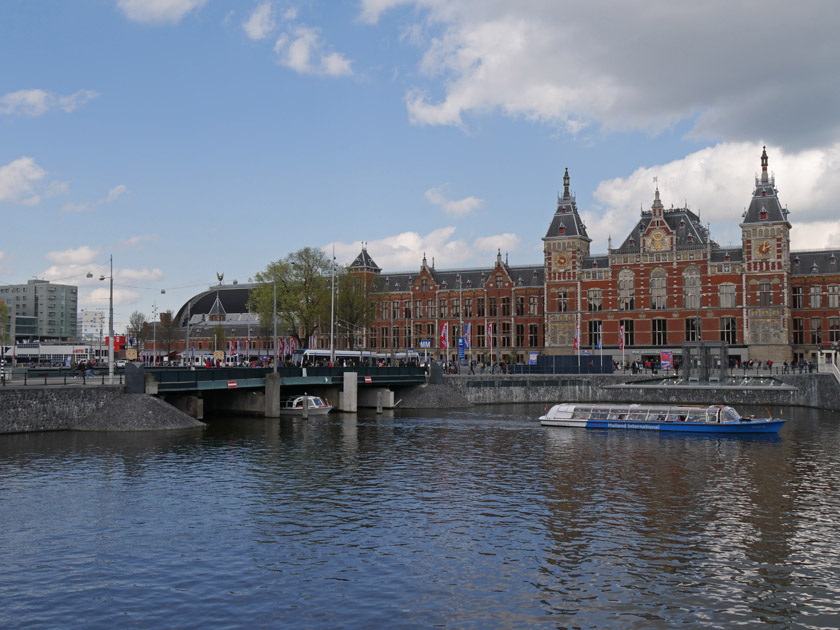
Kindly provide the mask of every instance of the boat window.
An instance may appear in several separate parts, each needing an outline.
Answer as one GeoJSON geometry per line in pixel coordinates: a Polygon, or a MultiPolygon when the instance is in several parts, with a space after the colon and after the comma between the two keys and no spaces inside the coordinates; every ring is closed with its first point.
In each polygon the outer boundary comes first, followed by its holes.
{"type": "Polygon", "coordinates": [[[325,406],[320,398],[314,397],[316,398],[311,399],[313,408],[314,407],[316,407],[325,406]]]}
{"type": "Polygon", "coordinates": [[[730,407],[731,408],[725,408],[722,413],[723,417],[723,421],[728,422],[736,422],[740,420],[740,416],[737,411],[730,407]]]}
{"type": "Polygon", "coordinates": [[[706,418],[705,414],[690,414],[688,417],[688,421],[691,422],[697,422],[701,423],[706,422],[706,418]]]}
{"type": "Polygon", "coordinates": [[[637,412],[632,412],[628,414],[628,419],[636,421],[644,421],[647,416],[647,412],[641,412],[635,411],[637,412]]]}
{"type": "Polygon", "coordinates": [[[592,408],[575,408],[573,415],[573,418],[578,419],[585,419],[589,418],[592,411],[592,408]]]}

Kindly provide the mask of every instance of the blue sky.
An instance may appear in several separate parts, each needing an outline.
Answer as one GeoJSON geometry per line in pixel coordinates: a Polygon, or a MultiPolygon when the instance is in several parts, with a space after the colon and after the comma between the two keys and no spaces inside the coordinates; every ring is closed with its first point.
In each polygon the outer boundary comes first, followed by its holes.
{"type": "Polygon", "coordinates": [[[386,270],[417,269],[424,252],[441,268],[491,265],[498,247],[513,264],[541,263],[541,242],[554,210],[566,166],[596,253],[606,251],[608,236],[619,242],[652,200],[657,176],[664,203],[698,210],[720,244],[739,243],[738,221],[749,199],[765,143],[782,201],[790,208],[795,249],[840,247],[840,225],[836,203],[840,189],[840,83],[837,79],[838,42],[833,2],[726,2],[566,3],[555,0],[360,0],[349,2],[258,0],[4,0],[0,10],[0,282],[17,283],[36,277],[79,285],[81,307],[107,307],[107,289],[95,278],[114,254],[116,329],[123,328],[131,311],[174,310],[225,272],[225,282],[245,281],[269,262],[304,246],[334,248],[339,262],[350,262],[365,241],[373,258],[386,270]]]}

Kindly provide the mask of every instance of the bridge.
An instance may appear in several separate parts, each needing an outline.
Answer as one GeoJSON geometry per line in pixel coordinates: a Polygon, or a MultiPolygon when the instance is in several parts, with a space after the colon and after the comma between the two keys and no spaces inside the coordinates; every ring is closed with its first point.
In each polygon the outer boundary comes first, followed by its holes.
{"type": "Polygon", "coordinates": [[[395,388],[423,385],[426,381],[426,371],[420,367],[306,367],[281,367],[275,372],[270,368],[227,367],[219,368],[160,368],[129,364],[125,373],[126,391],[156,395],[198,419],[202,419],[205,411],[243,413],[278,417],[282,398],[303,393],[327,398],[339,410],[355,412],[359,406],[390,408],[396,407],[395,388]]]}

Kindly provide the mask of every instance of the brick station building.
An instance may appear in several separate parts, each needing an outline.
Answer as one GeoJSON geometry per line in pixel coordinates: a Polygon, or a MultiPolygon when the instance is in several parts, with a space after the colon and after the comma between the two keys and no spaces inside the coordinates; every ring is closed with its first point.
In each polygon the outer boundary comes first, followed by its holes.
{"type": "Polygon", "coordinates": [[[840,268],[836,250],[791,251],[789,212],[780,202],[765,150],[750,203],[741,220],[742,246],[724,248],[714,241],[695,213],[687,208],[664,208],[657,187],[652,204],[619,246],[599,255],[590,253],[590,239],[569,191],[569,170],[565,170],[563,192],[544,238],[544,261],[536,265],[509,265],[499,251],[494,264],[482,269],[437,269],[424,258],[417,273],[390,273],[380,270],[364,247],[348,271],[379,280],[377,320],[368,328],[366,346],[375,352],[418,350],[428,343],[433,357],[457,358],[459,337],[467,337],[466,357],[479,361],[525,362],[529,352],[575,354],[576,337],[581,351],[596,352],[599,344],[618,361],[623,351],[626,361],[656,359],[664,349],[679,355],[683,341],[723,341],[729,346],[729,357],[780,364],[787,360],[816,360],[817,351],[840,344],[840,268]]]}

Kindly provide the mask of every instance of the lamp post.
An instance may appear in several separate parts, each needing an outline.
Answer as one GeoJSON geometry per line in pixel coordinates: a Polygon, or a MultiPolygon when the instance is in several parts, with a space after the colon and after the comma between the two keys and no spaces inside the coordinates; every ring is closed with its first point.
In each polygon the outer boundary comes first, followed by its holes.
{"type": "Polygon", "coordinates": [[[153,317],[152,325],[153,331],[153,358],[152,365],[156,366],[157,362],[156,341],[156,332],[157,310],[156,302],[155,302],[152,309],[153,317]]]}
{"type": "MultiPolygon", "coordinates": [[[[115,341],[114,337],[113,314],[114,316],[113,301],[113,255],[109,255],[109,276],[107,276],[109,280],[109,333],[107,346],[108,346],[108,375],[109,384],[113,384],[115,367],[114,356],[114,345],[115,341]]],[[[104,281],[106,277],[105,275],[100,275],[99,281],[104,281]]]]}
{"type": "Polygon", "coordinates": [[[276,286],[276,270],[273,271],[273,302],[272,306],[273,312],[273,342],[274,352],[273,373],[277,374],[278,353],[277,342],[277,309],[276,286]]]}
{"type": "Polygon", "coordinates": [[[330,360],[332,365],[335,365],[334,331],[335,295],[335,259],[334,246],[333,248],[331,266],[331,310],[330,333],[330,360]]]}

